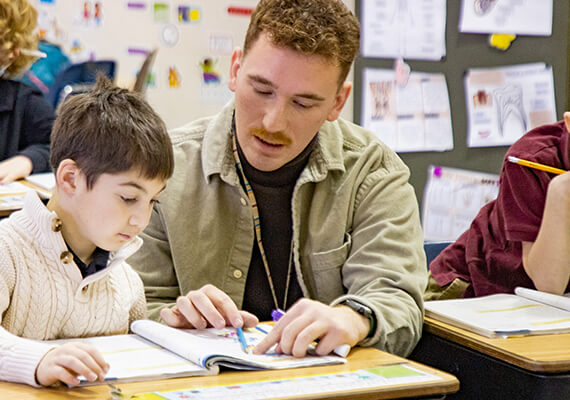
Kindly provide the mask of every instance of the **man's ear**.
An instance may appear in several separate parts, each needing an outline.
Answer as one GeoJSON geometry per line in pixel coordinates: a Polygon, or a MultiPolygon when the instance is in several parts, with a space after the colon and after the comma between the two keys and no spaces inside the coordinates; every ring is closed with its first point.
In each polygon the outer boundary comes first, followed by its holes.
{"type": "Polygon", "coordinates": [[[334,105],[327,117],[327,121],[335,121],[339,116],[350,94],[352,87],[352,83],[348,82],[344,82],[338,92],[336,96],[334,105]]]}
{"type": "Polygon", "coordinates": [[[566,111],[565,113],[564,111],[564,120],[567,131],[570,132],[570,111],[566,111]]]}
{"type": "Polygon", "coordinates": [[[70,159],[64,159],[59,165],[55,174],[57,185],[59,190],[66,194],[71,195],[76,191],[79,180],[81,177],[81,170],[76,163],[76,162],[70,159]]]}
{"type": "Polygon", "coordinates": [[[229,78],[228,87],[232,92],[235,92],[237,85],[237,73],[240,68],[243,55],[243,51],[239,48],[235,48],[232,54],[231,59],[230,74],[229,78]]]}

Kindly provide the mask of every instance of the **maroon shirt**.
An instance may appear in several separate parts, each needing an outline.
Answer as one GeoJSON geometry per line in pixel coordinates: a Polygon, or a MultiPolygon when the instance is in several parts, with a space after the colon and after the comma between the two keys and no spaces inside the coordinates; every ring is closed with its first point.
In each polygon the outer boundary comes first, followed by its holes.
{"type": "Polygon", "coordinates": [[[535,242],[538,233],[545,204],[547,186],[555,175],[506,161],[509,155],[570,171],[568,148],[569,134],[565,127],[564,121],[553,124],[537,127],[523,136],[509,148],[503,162],[498,197],[481,209],[468,230],[436,257],[430,265],[432,276],[440,286],[444,286],[459,278],[471,284],[465,293],[465,297],[481,296],[496,293],[512,293],[517,285],[534,289],[534,285],[524,270],[522,263],[522,241],[535,242]]]}

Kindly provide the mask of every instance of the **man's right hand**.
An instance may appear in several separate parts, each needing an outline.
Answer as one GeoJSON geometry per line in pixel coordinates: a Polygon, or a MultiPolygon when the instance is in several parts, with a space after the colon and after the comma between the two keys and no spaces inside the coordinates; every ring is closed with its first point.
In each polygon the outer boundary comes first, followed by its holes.
{"type": "Polygon", "coordinates": [[[176,303],[176,307],[172,309],[166,308],[161,310],[161,318],[167,325],[178,328],[189,328],[204,329],[210,327],[220,329],[227,326],[240,327],[254,327],[259,322],[256,316],[246,311],[239,310],[235,304],[228,295],[213,285],[208,284],[197,290],[191,291],[185,296],[178,297],[176,303]]]}
{"type": "Polygon", "coordinates": [[[92,346],[85,343],[77,342],[72,343],[67,343],[52,349],[46,353],[39,363],[36,370],[36,381],[43,386],[48,386],[60,381],[70,386],[77,386],[80,382],[77,376],[83,376],[90,382],[98,381],[103,381],[110,365],[106,363],[99,351],[92,346]]]}

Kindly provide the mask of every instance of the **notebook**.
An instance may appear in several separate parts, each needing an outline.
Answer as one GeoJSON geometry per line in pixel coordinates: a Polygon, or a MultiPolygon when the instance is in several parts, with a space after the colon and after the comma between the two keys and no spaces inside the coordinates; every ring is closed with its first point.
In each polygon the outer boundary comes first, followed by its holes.
{"type": "MultiPolygon", "coordinates": [[[[271,349],[266,354],[258,355],[247,353],[242,349],[234,328],[215,329],[211,328],[203,330],[172,328],[157,322],[148,320],[137,320],[130,325],[133,334],[75,339],[58,340],[53,342],[62,343],[78,340],[91,344],[99,350],[110,366],[105,383],[120,383],[136,381],[162,379],[185,376],[218,374],[220,366],[242,370],[281,369],[345,363],[345,358],[333,355],[325,356],[308,355],[301,358],[276,353],[271,349]]],[[[252,349],[272,329],[270,325],[260,324],[256,327],[243,330],[248,345],[252,349]]],[[[103,382],[89,382],[80,376],[81,386],[100,384],[103,382]]]]}

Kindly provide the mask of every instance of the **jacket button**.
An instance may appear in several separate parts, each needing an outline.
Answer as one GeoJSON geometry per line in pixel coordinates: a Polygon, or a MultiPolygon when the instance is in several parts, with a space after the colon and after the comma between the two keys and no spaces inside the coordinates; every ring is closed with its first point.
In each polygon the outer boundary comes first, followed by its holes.
{"type": "Polygon", "coordinates": [[[60,257],[61,261],[65,264],[68,264],[72,262],[73,258],[72,254],[68,251],[65,251],[61,253],[60,257]]]}
{"type": "Polygon", "coordinates": [[[240,201],[242,205],[242,206],[246,206],[247,205],[247,201],[242,197],[241,199],[240,197],[240,201]]]}
{"type": "Polygon", "coordinates": [[[52,218],[52,223],[51,225],[52,231],[57,232],[61,231],[62,227],[62,221],[58,218],[54,218],[53,220],[52,218]]]}
{"type": "Polygon", "coordinates": [[[237,269],[236,268],[233,272],[233,274],[234,278],[239,279],[243,276],[241,275],[243,275],[241,270],[237,269]]]}

